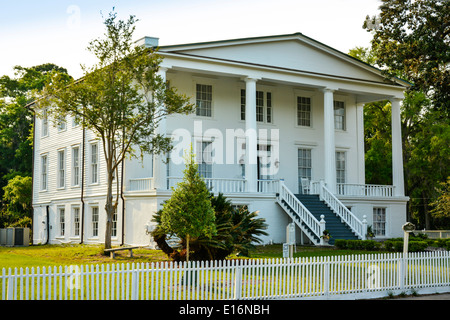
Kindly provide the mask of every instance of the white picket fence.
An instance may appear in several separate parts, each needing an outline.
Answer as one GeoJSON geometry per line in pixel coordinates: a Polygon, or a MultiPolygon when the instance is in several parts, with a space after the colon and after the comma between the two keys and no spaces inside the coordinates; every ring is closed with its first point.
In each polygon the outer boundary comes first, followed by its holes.
{"type": "Polygon", "coordinates": [[[55,267],[3,269],[0,278],[1,296],[3,300],[123,300],[147,299],[159,300],[268,299],[352,299],[381,297],[391,293],[397,293],[413,290],[419,292],[450,292],[450,252],[409,253],[405,259],[401,253],[336,256],[284,259],[259,259],[180,263],[163,262],[155,263],[110,264],[55,267]]]}

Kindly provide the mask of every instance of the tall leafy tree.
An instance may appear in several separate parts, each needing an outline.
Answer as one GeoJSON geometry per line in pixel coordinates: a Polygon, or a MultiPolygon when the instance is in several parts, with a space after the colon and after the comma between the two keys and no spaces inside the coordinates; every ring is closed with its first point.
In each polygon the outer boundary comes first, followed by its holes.
{"type": "Polygon", "coordinates": [[[32,111],[25,106],[34,99],[37,91],[41,90],[52,72],[56,69],[67,77],[67,70],[51,63],[30,67],[15,66],[14,71],[15,75],[12,77],[5,75],[0,78],[0,197],[2,216],[3,225],[12,225],[26,216],[30,219],[31,201],[31,189],[27,188],[17,188],[17,183],[16,176],[25,181],[30,182],[32,173],[33,115],[32,111]],[[28,193],[20,196],[28,200],[26,211],[23,206],[17,206],[12,203],[12,198],[4,193],[6,189],[28,193]]]}
{"type": "Polygon", "coordinates": [[[400,76],[415,84],[412,90],[421,91],[428,95],[433,102],[433,107],[442,112],[442,117],[448,117],[450,108],[450,49],[450,2],[446,0],[381,0],[380,12],[378,16],[372,17],[367,17],[363,27],[373,33],[372,45],[378,64],[385,67],[386,74],[400,76]]]}
{"type": "MultiPolygon", "coordinates": [[[[449,131],[450,71],[449,67],[450,61],[450,2],[445,0],[381,0],[380,13],[376,16],[366,18],[363,27],[373,34],[370,50],[356,48],[349,53],[356,57],[377,65],[387,77],[398,76],[413,84],[406,93],[402,108],[402,136],[406,194],[410,196],[408,219],[413,219],[421,227],[431,228],[439,225],[433,223],[430,213],[430,205],[437,196],[436,187],[450,175],[450,158],[448,146],[450,142],[449,131]]],[[[365,118],[365,124],[373,127],[379,138],[375,140],[367,139],[369,150],[365,155],[377,154],[376,145],[388,144],[388,136],[382,132],[388,132],[389,125],[387,121],[382,121],[383,110],[370,103],[366,108],[379,116],[365,118]]],[[[384,165],[382,161],[377,160],[372,165],[384,165]]],[[[369,167],[368,173],[376,171],[369,167]]]]}
{"type": "Polygon", "coordinates": [[[85,128],[92,131],[102,143],[105,162],[107,191],[105,208],[106,216],[105,249],[111,248],[112,218],[118,205],[119,191],[114,195],[114,178],[119,176],[116,171],[127,156],[135,156],[139,154],[135,149],[139,149],[141,153],[152,153],[156,154],[168,152],[172,147],[170,138],[157,134],[156,130],[161,120],[168,115],[176,113],[189,113],[194,110],[187,97],[178,93],[174,87],[169,85],[159,73],[162,57],[153,49],[133,45],[132,38],[137,20],[133,15],[126,21],[117,19],[117,13],[111,12],[104,22],[106,29],[104,37],[92,41],[87,49],[97,57],[97,64],[90,68],[84,67],[84,77],[77,81],[69,81],[59,73],[55,73],[50,82],[44,89],[45,98],[40,101],[41,108],[47,108],[49,116],[71,116],[85,128]]]}

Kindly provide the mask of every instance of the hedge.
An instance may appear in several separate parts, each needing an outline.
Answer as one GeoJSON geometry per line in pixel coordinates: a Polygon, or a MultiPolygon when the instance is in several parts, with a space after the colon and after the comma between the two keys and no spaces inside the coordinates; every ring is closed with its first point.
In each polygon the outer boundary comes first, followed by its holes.
{"type": "MultiPolygon", "coordinates": [[[[334,245],[339,249],[346,250],[344,249],[353,250],[365,250],[369,251],[380,250],[380,249],[391,252],[403,252],[403,239],[399,238],[393,238],[395,239],[390,239],[383,242],[379,242],[372,240],[354,240],[336,239],[334,245]]],[[[408,252],[418,252],[423,251],[429,246],[433,243],[429,241],[423,240],[413,240],[408,242],[408,252]]],[[[438,239],[443,241],[438,241],[434,246],[442,247],[450,251],[450,239],[438,239]]]]}

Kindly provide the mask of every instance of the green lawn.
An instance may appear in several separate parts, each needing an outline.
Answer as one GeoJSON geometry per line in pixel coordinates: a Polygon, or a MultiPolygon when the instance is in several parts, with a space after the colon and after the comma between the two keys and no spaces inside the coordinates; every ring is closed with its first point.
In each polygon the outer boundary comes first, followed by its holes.
{"type": "MultiPolygon", "coordinates": [[[[90,245],[38,245],[40,246],[18,247],[0,247],[0,270],[3,268],[48,266],[92,264],[103,263],[138,262],[146,262],[169,261],[167,257],[162,251],[158,250],[141,249],[133,250],[133,258],[128,257],[128,251],[118,251],[114,260],[102,254],[103,249],[102,246],[90,245]]],[[[304,257],[334,255],[356,254],[363,253],[367,254],[372,252],[363,251],[338,250],[332,247],[297,246],[296,252],[293,257],[304,257]]],[[[269,245],[265,246],[258,246],[250,252],[252,258],[282,258],[282,245],[269,245]]],[[[231,257],[236,259],[236,256],[231,257]]]]}

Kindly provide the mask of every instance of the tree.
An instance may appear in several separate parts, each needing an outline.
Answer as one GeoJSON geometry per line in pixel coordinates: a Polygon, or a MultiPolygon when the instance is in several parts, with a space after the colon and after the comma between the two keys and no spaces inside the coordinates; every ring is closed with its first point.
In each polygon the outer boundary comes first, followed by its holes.
{"type": "MultiPolygon", "coordinates": [[[[249,255],[249,251],[254,245],[263,242],[258,236],[268,235],[264,230],[268,228],[265,219],[257,217],[257,211],[253,212],[249,211],[247,206],[233,207],[230,201],[221,193],[216,196],[212,193],[210,194],[211,204],[215,213],[215,217],[216,233],[211,237],[200,237],[190,242],[190,246],[191,250],[190,259],[198,261],[213,260],[224,260],[226,257],[235,252],[247,256],[249,255]]],[[[153,222],[157,222],[157,226],[152,233],[154,239],[158,246],[167,256],[175,261],[185,261],[186,243],[182,238],[179,244],[182,250],[180,251],[168,245],[167,240],[167,234],[161,229],[161,219],[162,209],[154,215],[153,222]]]]}
{"type": "Polygon", "coordinates": [[[215,218],[214,211],[212,207],[209,191],[204,180],[200,177],[194,155],[191,150],[190,154],[186,158],[186,166],[183,179],[173,191],[172,196],[163,205],[161,216],[161,231],[169,235],[178,237],[185,240],[186,246],[186,260],[189,261],[190,247],[190,240],[195,240],[201,237],[211,238],[216,233],[215,218]]]}
{"type": "Polygon", "coordinates": [[[377,17],[367,17],[363,27],[373,33],[372,46],[379,65],[385,67],[386,74],[392,76],[399,76],[415,84],[411,90],[424,92],[432,99],[434,108],[442,112],[442,117],[448,118],[450,107],[450,70],[449,66],[450,60],[450,2],[446,0],[381,0],[380,13],[377,17]]]}
{"type": "Polygon", "coordinates": [[[430,205],[434,208],[431,211],[432,216],[436,219],[444,220],[443,226],[447,229],[450,228],[450,175],[446,182],[442,182],[437,190],[439,195],[435,201],[430,205]]]}
{"type": "MultiPolygon", "coordinates": [[[[430,205],[437,197],[436,187],[449,176],[450,158],[448,146],[450,142],[449,125],[449,80],[450,71],[449,67],[450,57],[449,45],[450,19],[450,5],[449,1],[433,0],[382,0],[379,16],[367,17],[363,27],[373,34],[370,52],[356,49],[351,52],[361,58],[370,57],[387,77],[397,76],[411,82],[412,86],[406,91],[401,112],[402,128],[403,158],[405,174],[405,190],[410,199],[408,206],[408,220],[414,220],[418,226],[427,228],[438,227],[438,221],[432,221],[430,213],[430,205]]],[[[379,121],[367,124],[375,126],[380,138],[376,144],[388,143],[387,137],[382,134],[389,126],[387,122],[379,121]]],[[[373,166],[380,166],[385,164],[374,161],[373,166]]],[[[373,169],[367,166],[370,174],[373,169]]],[[[370,108],[372,104],[365,107],[370,108]]]]}
{"type": "Polygon", "coordinates": [[[27,203],[27,210],[20,210],[16,207],[11,205],[9,198],[3,196],[5,188],[9,187],[17,183],[16,176],[20,179],[29,179],[31,182],[32,168],[33,121],[33,112],[25,106],[34,99],[36,91],[41,90],[53,70],[57,70],[68,77],[67,70],[53,64],[48,63],[41,65],[30,67],[14,66],[15,77],[4,76],[0,77],[0,189],[0,201],[2,204],[2,215],[4,223],[8,225],[14,225],[15,222],[22,226],[25,220],[31,223],[31,193],[26,195],[27,203]]]}
{"type": "Polygon", "coordinates": [[[3,199],[4,207],[2,210],[2,216],[3,224],[10,226],[14,226],[31,227],[32,209],[31,205],[32,195],[32,177],[27,177],[16,176],[9,180],[7,185],[3,188],[4,192],[3,199]]]}
{"type": "Polygon", "coordinates": [[[138,156],[137,147],[141,154],[146,153],[160,154],[171,151],[171,139],[155,132],[161,120],[168,115],[176,113],[192,113],[193,106],[185,95],[178,94],[176,89],[168,84],[159,73],[162,57],[153,49],[133,45],[132,38],[137,20],[131,15],[127,21],[118,20],[116,12],[111,12],[104,22],[106,29],[104,37],[91,41],[87,49],[98,58],[97,64],[90,68],[83,67],[84,77],[76,82],[55,71],[50,81],[46,86],[43,93],[45,99],[40,99],[39,106],[42,111],[45,107],[50,117],[71,116],[86,129],[92,131],[102,143],[105,162],[107,190],[105,210],[106,214],[105,249],[111,248],[112,217],[119,203],[119,192],[113,198],[113,189],[114,177],[118,177],[118,168],[127,156],[138,156]]]}

